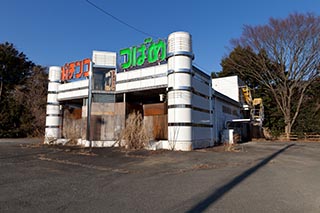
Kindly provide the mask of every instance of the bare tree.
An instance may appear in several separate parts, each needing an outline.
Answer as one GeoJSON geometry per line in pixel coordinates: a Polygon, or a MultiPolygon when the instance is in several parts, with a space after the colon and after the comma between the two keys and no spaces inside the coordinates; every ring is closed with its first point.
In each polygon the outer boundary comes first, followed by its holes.
{"type": "Polygon", "coordinates": [[[46,110],[46,106],[48,78],[45,68],[38,65],[33,67],[31,75],[27,77],[22,85],[16,85],[10,94],[11,94],[10,100],[16,105],[19,110],[16,110],[19,112],[18,117],[19,131],[23,133],[26,136],[33,136],[38,137],[43,136],[45,126],[46,110]]]}
{"type": "Polygon", "coordinates": [[[244,26],[243,32],[240,38],[232,41],[233,45],[244,48],[248,48],[254,52],[254,55],[250,54],[246,55],[248,63],[240,63],[230,60],[229,63],[240,73],[244,75],[249,75],[255,79],[269,91],[273,96],[278,107],[284,116],[285,126],[285,132],[288,138],[292,127],[295,122],[300,110],[305,97],[306,90],[319,74],[320,62],[320,17],[312,14],[299,14],[295,13],[290,15],[284,19],[278,19],[270,18],[268,25],[258,26],[244,26]]]}
{"type": "Polygon", "coordinates": [[[47,94],[48,76],[46,72],[46,68],[38,65],[33,67],[33,71],[30,77],[26,80],[24,94],[25,104],[29,112],[32,117],[31,121],[26,124],[32,127],[32,131],[31,135],[39,137],[39,136],[43,136],[45,127],[46,111],[47,94]]]}

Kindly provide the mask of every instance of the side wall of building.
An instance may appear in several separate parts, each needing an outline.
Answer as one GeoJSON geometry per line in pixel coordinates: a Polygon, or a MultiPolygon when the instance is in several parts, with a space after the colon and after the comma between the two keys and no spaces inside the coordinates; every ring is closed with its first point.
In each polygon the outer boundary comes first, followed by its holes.
{"type": "Polygon", "coordinates": [[[213,134],[213,114],[212,97],[211,78],[207,75],[194,67],[193,69],[192,86],[193,90],[192,91],[192,121],[193,123],[192,132],[193,148],[198,148],[212,146],[214,145],[213,134]]]}
{"type": "Polygon", "coordinates": [[[214,115],[215,137],[215,141],[221,142],[221,136],[222,132],[226,127],[226,123],[227,121],[231,121],[232,119],[236,119],[240,117],[240,107],[239,103],[231,100],[227,97],[222,96],[224,95],[218,94],[216,92],[214,96],[214,115]]]}

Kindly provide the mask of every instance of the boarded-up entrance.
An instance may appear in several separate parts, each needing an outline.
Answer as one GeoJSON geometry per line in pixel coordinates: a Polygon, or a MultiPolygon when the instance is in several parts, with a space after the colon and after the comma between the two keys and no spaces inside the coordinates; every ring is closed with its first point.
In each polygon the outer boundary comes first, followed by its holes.
{"type": "Polygon", "coordinates": [[[82,109],[80,108],[73,108],[65,106],[63,112],[63,117],[62,136],[63,138],[74,139],[81,138],[82,130],[82,118],[81,120],[82,109]]]}
{"type": "Polygon", "coordinates": [[[149,135],[151,140],[167,140],[168,136],[168,127],[167,129],[168,124],[167,109],[167,104],[165,103],[157,103],[155,104],[144,104],[143,107],[144,120],[146,127],[148,131],[148,135],[149,135]]]}
{"type": "MultiPolygon", "coordinates": [[[[90,130],[91,140],[97,141],[101,140],[102,141],[111,141],[118,140],[120,133],[124,127],[125,123],[125,103],[92,103],[91,120],[91,126],[90,130]]],[[[86,130],[86,114],[83,114],[83,125],[86,130]]],[[[85,132],[83,132],[83,138],[87,138],[85,132]]],[[[86,109],[86,106],[83,107],[86,109]]]]}

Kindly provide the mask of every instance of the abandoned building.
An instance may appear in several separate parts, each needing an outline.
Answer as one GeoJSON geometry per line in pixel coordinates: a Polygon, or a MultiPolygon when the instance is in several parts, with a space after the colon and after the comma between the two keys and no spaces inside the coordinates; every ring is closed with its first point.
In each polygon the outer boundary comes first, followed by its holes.
{"type": "Polygon", "coordinates": [[[169,35],[167,39],[154,41],[150,38],[144,40],[142,44],[123,49],[118,52],[93,51],[91,58],[65,64],[64,66],[53,66],[49,68],[49,78],[45,138],[46,143],[57,141],[75,140],[79,144],[86,146],[90,145],[99,147],[115,145],[121,131],[125,126],[125,120],[132,111],[139,111],[143,115],[143,119],[153,146],[160,149],[191,150],[197,148],[213,146],[221,140],[221,132],[225,127],[227,121],[241,118],[241,107],[239,93],[239,81],[236,76],[224,78],[211,79],[209,75],[202,71],[193,64],[194,54],[192,48],[192,36],[186,32],[175,32],[169,35]]]}

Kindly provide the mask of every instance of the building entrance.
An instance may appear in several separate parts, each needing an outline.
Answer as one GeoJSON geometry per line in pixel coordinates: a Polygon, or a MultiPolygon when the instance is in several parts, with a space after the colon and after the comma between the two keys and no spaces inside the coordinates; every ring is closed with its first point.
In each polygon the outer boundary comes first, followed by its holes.
{"type": "Polygon", "coordinates": [[[134,111],[138,111],[142,114],[144,121],[150,140],[168,140],[168,130],[167,132],[168,120],[167,106],[166,95],[166,88],[160,88],[158,89],[146,90],[142,91],[138,91],[126,93],[126,99],[127,107],[126,114],[127,116],[134,111]]]}

